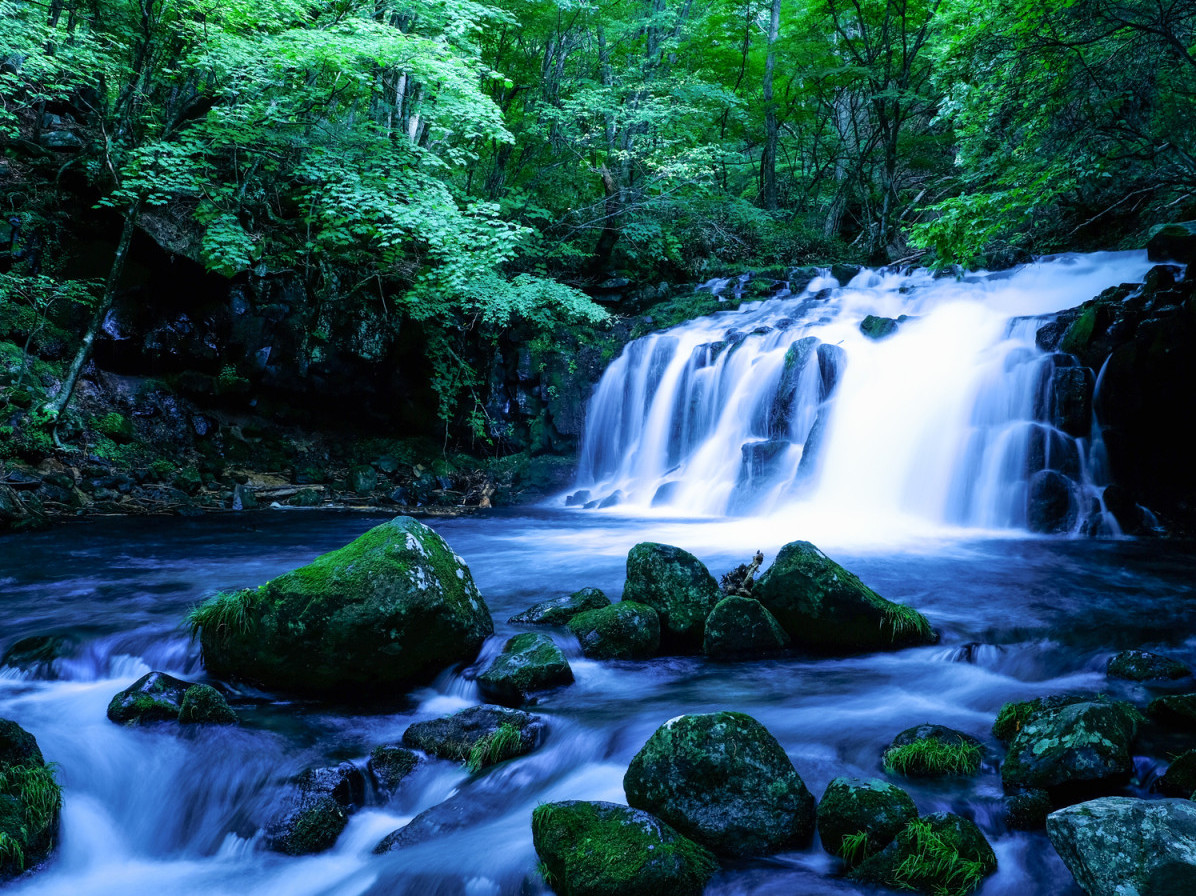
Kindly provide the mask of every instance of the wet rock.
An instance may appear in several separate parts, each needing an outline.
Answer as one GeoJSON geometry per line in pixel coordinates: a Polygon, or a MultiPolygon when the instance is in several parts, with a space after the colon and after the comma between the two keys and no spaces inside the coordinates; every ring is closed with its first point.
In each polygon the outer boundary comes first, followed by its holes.
{"type": "Polygon", "coordinates": [[[157,671],[147,674],[113,697],[107,709],[107,716],[111,721],[121,724],[137,724],[160,721],[176,721],[182,723],[232,724],[236,722],[236,715],[221,694],[209,685],[191,683],[157,671]]]}
{"type": "Polygon", "coordinates": [[[465,709],[453,715],[413,724],[404,732],[402,740],[405,746],[423,751],[438,758],[466,762],[474,772],[531,752],[539,746],[547,729],[546,723],[539,717],[514,709],[484,705],[465,709]]]}
{"type": "Polygon", "coordinates": [[[937,638],[924,616],[912,609],[883,599],[852,574],[808,542],[800,541],[784,545],[770,568],[757,581],[753,594],[773,615],[792,639],[795,646],[833,652],[890,649],[917,644],[933,643],[937,638]]]}
{"type": "Polygon", "coordinates": [[[587,587],[564,597],[538,603],[524,611],[511,617],[508,622],[515,624],[556,625],[564,625],[581,612],[611,606],[611,600],[598,588],[587,587]]]}
{"type": "Polygon", "coordinates": [[[1033,476],[1030,481],[1027,503],[1027,524],[1030,531],[1045,534],[1069,533],[1076,525],[1079,509],[1073,495],[1072,481],[1065,476],[1053,470],[1043,470],[1033,476]]]}
{"type": "Polygon", "coordinates": [[[1092,398],[1095,379],[1092,370],[1086,367],[1073,366],[1055,370],[1052,379],[1052,391],[1053,399],[1051,413],[1053,426],[1074,437],[1087,437],[1090,431],[1092,419],[1092,398]]]}
{"type": "Polygon", "coordinates": [[[722,596],[716,581],[702,562],[688,552],[675,546],[646,542],[632,547],[627,560],[627,579],[623,596],[623,602],[631,601],[651,607],[659,614],[662,648],[668,651],[695,652],[701,650],[705,620],[722,596]]]}
{"type": "Polygon", "coordinates": [[[760,855],[807,844],[815,825],[815,802],[779,742],[757,721],[744,713],[720,712],[680,716],[660,727],[634,757],[623,780],[629,805],[654,813],[682,833],[715,852],[732,856],[760,855]]]}
{"type": "Polygon", "coordinates": [[[908,794],[899,787],[879,779],[862,779],[838,777],[830,782],[817,808],[817,829],[824,849],[842,859],[851,868],[884,849],[908,823],[918,817],[917,809],[908,794]]]}
{"type": "Polygon", "coordinates": [[[815,354],[820,342],[819,338],[810,336],[800,339],[789,346],[784,356],[780,378],[768,413],[767,430],[771,436],[783,438],[788,435],[794,409],[794,404],[801,374],[806,365],[815,354]]]}
{"type": "Polygon", "coordinates": [[[1151,718],[1166,728],[1189,732],[1196,731],[1196,694],[1184,694],[1180,695],[1169,695],[1156,698],[1148,704],[1147,713],[1151,718]]]}
{"type": "Polygon", "coordinates": [[[547,884],[560,896],[699,896],[717,869],[717,863],[710,853],[649,813],[615,803],[567,801],[539,805],[532,814],[533,846],[546,871],[547,884]]]}
{"type": "Polygon", "coordinates": [[[569,630],[577,637],[584,655],[593,659],[644,659],[657,655],[661,644],[661,626],[657,612],[652,607],[626,600],[603,608],[582,612],[568,622],[569,630]]]}
{"type": "Polygon", "coordinates": [[[858,265],[846,264],[836,264],[831,266],[830,271],[831,276],[838,280],[841,286],[845,286],[861,272],[862,267],[858,265]]]}
{"type": "Polygon", "coordinates": [[[1012,739],[1001,772],[1005,791],[1040,789],[1048,791],[1056,803],[1075,800],[1078,796],[1106,792],[1125,783],[1133,772],[1131,746],[1142,716],[1127,703],[1095,699],[1052,709],[1044,708],[1030,714],[1012,739]]]}
{"type": "MultiPolygon", "coordinates": [[[[510,808],[501,791],[481,792],[474,790],[466,794],[458,794],[419,813],[405,826],[390,833],[377,844],[373,850],[374,854],[383,854],[440,839],[455,832],[476,826],[501,814],[510,808]]],[[[467,892],[462,890],[462,896],[467,892]]]]}
{"type": "Polygon", "coordinates": [[[1041,830],[1045,825],[1047,816],[1053,809],[1051,797],[1047,791],[1039,789],[1031,789],[1007,796],[1005,800],[1005,821],[1012,830],[1041,830]]]}
{"type": "Polygon", "coordinates": [[[472,660],[494,624],[465,564],[435,532],[412,518],[399,517],[371,530],[343,548],[321,556],[312,563],[254,589],[220,595],[195,610],[192,618],[200,626],[205,664],[215,675],[239,677],[273,689],[308,694],[394,693],[453,664],[472,660]]]}
{"type": "Polygon", "coordinates": [[[4,849],[0,851],[0,881],[8,880],[41,863],[54,847],[62,804],[62,793],[51,766],[47,766],[35,737],[12,720],[0,719],[0,838],[4,843],[4,849]]]}
{"type": "Polygon", "coordinates": [[[402,780],[408,776],[418,766],[420,759],[418,754],[404,747],[392,744],[376,746],[371,752],[367,761],[366,770],[377,789],[385,794],[394,794],[402,780]]]}
{"type": "Polygon", "coordinates": [[[993,725],[992,732],[1002,742],[1008,745],[1031,717],[1040,711],[1052,711],[1076,704],[1091,701],[1091,697],[1079,695],[1052,695],[1027,701],[1011,702],[1003,705],[993,725]]]}
{"type": "Polygon", "coordinates": [[[887,771],[909,777],[936,777],[956,775],[973,775],[979,771],[983,757],[983,749],[979,740],[963,732],[942,725],[924,724],[907,729],[898,734],[884,752],[883,763],[887,771]]]}
{"type": "Polygon", "coordinates": [[[819,401],[824,402],[831,398],[837,386],[841,373],[847,362],[846,352],[839,346],[824,343],[817,346],[817,355],[819,367],[820,381],[819,401]]]}
{"type": "Polygon", "coordinates": [[[1140,682],[1155,680],[1171,680],[1183,678],[1191,674],[1191,670],[1184,664],[1176,660],[1141,650],[1126,650],[1112,657],[1107,664],[1107,676],[1140,682]]]}
{"type": "Polygon", "coordinates": [[[1174,759],[1166,772],[1156,781],[1156,789],[1166,796],[1190,799],[1196,794],[1196,750],[1188,750],[1174,759]]]}
{"type": "Polygon", "coordinates": [[[71,654],[76,644],[75,640],[67,635],[36,635],[20,639],[8,648],[0,661],[0,665],[16,668],[42,676],[51,674],[53,661],[71,654]]]}
{"type": "Polygon", "coordinates": [[[768,655],[781,651],[789,645],[790,639],[778,622],[759,601],[749,597],[734,595],[723,599],[714,607],[706,621],[703,648],[704,655],[714,658],[737,658],[768,655]]]}
{"type": "Polygon", "coordinates": [[[1147,242],[1146,247],[1150,261],[1174,261],[1186,264],[1196,263],[1196,222],[1185,222],[1164,225],[1155,230],[1147,242]]]}
{"type": "Polygon", "coordinates": [[[945,893],[962,894],[976,889],[984,878],[996,870],[997,862],[993,850],[975,823],[960,816],[946,813],[936,813],[909,822],[889,846],[854,869],[849,876],[854,880],[893,888],[931,894],[945,893]]]}
{"type": "Polygon", "coordinates": [[[331,848],[348,823],[348,817],[364,802],[365,778],[360,769],[350,763],[343,763],[337,767],[313,769],[303,772],[295,782],[284,811],[274,818],[266,828],[264,842],[268,849],[294,856],[318,853],[331,848]]]}
{"type": "Polygon", "coordinates": [[[896,319],[878,316],[869,314],[860,322],[859,329],[864,335],[873,340],[880,340],[896,332],[900,324],[907,320],[909,316],[903,315],[896,319]]]}
{"type": "Polygon", "coordinates": [[[509,639],[488,668],[476,678],[483,698],[490,702],[515,706],[526,702],[530,693],[572,683],[574,677],[567,659],[550,637],[539,633],[524,633],[509,639]]]}
{"type": "Polygon", "coordinates": [[[736,489],[744,488],[752,483],[771,477],[776,470],[778,460],[792,447],[792,443],[783,439],[774,439],[769,441],[744,443],[741,447],[741,464],[736,489]]]}
{"type": "Polygon", "coordinates": [[[1196,892],[1196,805],[1187,800],[1166,799],[1149,801],[1123,797],[1106,797],[1074,805],[1052,813],[1047,819],[1047,832],[1052,844],[1081,887],[1091,896],[1176,896],[1196,892]]]}

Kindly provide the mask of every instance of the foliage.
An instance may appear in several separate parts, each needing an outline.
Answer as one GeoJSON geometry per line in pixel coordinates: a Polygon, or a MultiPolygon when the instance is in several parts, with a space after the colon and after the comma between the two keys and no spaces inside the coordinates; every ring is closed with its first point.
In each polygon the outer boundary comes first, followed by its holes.
{"type": "Polygon", "coordinates": [[[982,760],[982,749],[976,744],[968,742],[948,743],[936,738],[920,738],[906,745],[889,747],[881,759],[887,771],[907,776],[971,775],[978,771],[982,760]]]}
{"type": "Polygon", "coordinates": [[[518,754],[522,743],[522,736],[517,726],[505,721],[494,730],[477,741],[470,750],[466,763],[467,771],[475,774],[482,769],[506,760],[518,754]]]}
{"type": "Polygon", "coordinates": [[[866,857],[869,843],[869,832],[865,830],[850,834],[846,834],[842,837],[838,851],[839,856],[850,866],[858,865],[866,857]]]}
{"type": "Polygon", "coordinates": [[[930,823],[923,819],[916,819],[908,824],[901,837],[909,852],[894,870],[894,879],[899,886],[921,890],[931,881],[936,896],[963,896],[976,888],[984,878],[986,869],[982,861],[961,857],[958,846],[936,831],[930,823]]]}
{"type": "Polygon", "coordinates": [[[244,589],[239,591],[227,592],[220,592],[199,605],[193,606],[184,619],[193,639],[197,637],[201,630],[206,630],[219,637],[224,633],[242,635],[250,633],[255,625],[254,608],[261,595],[259,591],[244,589]]]}

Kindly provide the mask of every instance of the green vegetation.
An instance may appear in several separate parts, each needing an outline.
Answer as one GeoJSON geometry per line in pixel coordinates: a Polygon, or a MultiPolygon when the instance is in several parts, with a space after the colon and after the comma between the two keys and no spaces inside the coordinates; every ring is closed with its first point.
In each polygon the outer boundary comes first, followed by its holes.
{"type": "Polygon", "coordinates": [[[466,760],[466,768],[470,773],[475,774],[484,768],[500,763],[519,754],[522,741],[520,730],[514,725],[505,721],[492,732],[479,739],[472,747],[466,760]]]}
{"type": "Polygon", "coordinates": [[[851,834],[847,834],[842,837],[837,853],[849,866],[856,866],[867,857],[870,833],[866,830],[851,834]]]}
{"type": "Polygon", "coordinates": [[[908,606],[891,602],[885,602],[883,609],[884,615],[881,622],[881,628],[888,627],[894,642],[901,640],[917,640],[927,642],[934,638],[934,632],[927,619],[918,611],[908,606]]]}
{"type": "Polygon", "coordinates": [[[262,588],[219,593],[191,609],[184,619],[193,638],[198,636],[202,630],[207,631],[211,636],[219,638],[227,634],[246,635],[252,631],[255,623],[253,612],[256,605],[263,597],[262,588]]]}
{"type": "Polygon", "coordinates": [[[931,883],[931,892],[938,896],[963,896],[978,887],[988,869],[983,861],[961,857],[959,846],[925,820],[919,819],[909,823],[902,835],[903,844],[909,851],[894,870],[894,879],[901,887],[925,891],[927,883],[931,883]]]}
{"type": "Polygon", "coordinates": [[[979,770],[983,755],[981,747],[976,744],[968,742],[949,743],[936,738],[929,737],[916,740],[909,744],[891,747],[885,751],[881,761],[888,772],[911,777],[924,777],[948,775],[973,775],[979,770]]]}

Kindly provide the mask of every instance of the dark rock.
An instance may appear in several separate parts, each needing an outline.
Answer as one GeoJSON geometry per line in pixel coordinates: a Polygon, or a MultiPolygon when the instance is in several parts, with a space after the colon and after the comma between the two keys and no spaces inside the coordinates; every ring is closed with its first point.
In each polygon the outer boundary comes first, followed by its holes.
{"type": "Polygon", "coordinates": [[[320,492],[312,488],[303,488],[298,491],[287,499],[286,502],[289,506],[302,507],[313,507],[320,506],[322,502],[322,497],[320,492]]]}
{"type": "Polygon", "coordinates": [[[360,769],[350,763],[344,763],[334,768],[310,769],[299,776],[288,799],[286,808],[270,822],[265,831],[265,844],[268,849],[294,856],[318,853],[331,848],[348,822],[348,818],[364,801],[365,779],[360,769]]]}
{"type": "Polygon", "coordinates": [[[366,769],[376,788],[386,794],[394,794],[402,780],[414,771],[420,760],[418,754],[399,745],[388,744],[375,747],[370,753],[366,769]]]}
{"type": "Polygon", "coordinates": [[[675,546],[646,542],[635,545],[628,554],[626,582],[623,599],[652,607],[659,614],[662,648],[671,651],[696,652],[701,649],[705,619],[722,596],[716,581],[702,562],[688,552],[675,546]]]}
{"type": "Polygon", "coordinates": [[[962,894],[975,889],[985,877],[996,870],[998,863],[991,847],[974,822],[954,814],[937,813],[909,822],[889,846],[854,869],[849,876],[854,880],[893,888],[931,894],[947,893],[962,894]]]}
{"type": "Polygon", "coordinates": [[[597,509],[603,509],[615,506],[623,502],[624,496],[621,490],[617,490],[597,502],[597,509]]]}
{"type": "Polygon", "coordinates": [[[714,607],[706,621],[703,651],[707,656],[715,658],[733,658],[768,655],[782,650],[790,644],[790,638],[769,611],[758,601],[749,597],[734,595],[723,599],[714,607]]]}
{"type": "Polygon", "coordinates": [[[839,346],[824,343],[819,345],[817,350],[820,378],[820,387],[819,400],[824,402],[831,398],[837,386],[841,373],[847,362],[846,352],[839,346]]]}
{"type": "Polygon", "coordinates": [[[654,656],[659,652],[661,643],[661,628],[658,614],[652,607],[632,601],[624,600],[619,603],[598,609],[586,611],[575,616],[568,623],[569,630],[577,637],[584,655],[594,659],[644,659],[654,656]]]}
{"type": "Polygon", "coordinates": [[[896,736],[884,753],[883,763],[887,771],[909,777],[936,777],[952,775],[973,775],[980,770],[984,752],[979,740],[963,732],[940,725],[924,724],[904,730],[896,736]]]}
{"type": "Polygon", "coordinates": [[[1032,789],[1009,795],[1005,801],[1005,821],[1012,830],[1041,830],[1045,825],[1047,816],[1052,811],[1053,807],[1050,795],[1046,790],[1032,789]]]}
{"type": "Polygon", "coordinates": [[[864,335],[873,340],[880,340],[896,332],[898,325],[898,321],[891,318],[881,317],[869,314],[861,321],[859,328],[864,335]]]}
{"type": "Polygon", "coordinates": [[[503,793],[494,791],[480,792],[475,789],[467,794],[458,794],[419,813],[407,825],[390,833],[377,844],[373,850],[374,854],[383,854],[441,839],[448,835],[493,819],[510,807],[502,802],[503,793]]]}
{"type": "Polygon", "coordinates": [[[483,698],[490,702],[517,706],[527,701],[529,693],[571,683],[574,677],[568,662],[561,650],[548,636],[538,633],[524,633],[509,639],[504,646],[502,652],[476,679],[483,698]]]}
{"type": "Polygon", "coordinates": [[[765,441],[749,442],[741,446],[741,465],[737,487],[741,488],[755,481],[770,478],[776,470],[776,460],[784,455],[793,444],[784,438],[765,441]]]}
{"type": "Polygon", "coordinates": [[[676,497],[677,493],[681,490],[684,484],[681,480],[675,480],[666,482],[659,486],[653,495],[650,504],[653,508],[667,505],[672,503],[676,497]]]}
{"type": "Polygon", "coordinates": [[[815,825],[815,802],[778,741],[758,721],[743,713],[721,712],[680,716],[660,727],[633,759],[623,780],[628,803],[658,816],[685,835],[718,853],[734,856],[760,855],[807,843],[815,825]]]}
{"type": "Polygon", "coordinates": [[[545,871],[548,885],[561,896],[700,896],[718,866],[712,855],[649,813],[613,803],[567,801],[539,805],[532,814],[533,845],[545,871]]]}
{"type": "Polygon", "coordinates": [[[575,615],[588,610],[599,609],[612,605],[609,599],[599,588],[587,587],[567,596],[539,603],[510,618],[508,622],[516,624],[557,625],[566,625],[575,615]]]}
{"type": "Polygon", "coordinates": [[[1185,665],[1177,660],[1140,650],[1126,650],[1109,659],[1107,666],[1107,676],[1140,682],[1155,680],[1171,680],[1183,678],[1191,674],[1191,670],[1185,665]]]}
{"type": "Polygon", "coordinates": [[[918,817],[917,809],[908,794],[899,787],[879,779],[864,780],[838,776],[830,782],[817,808],[817,827],[823,848],[852,867],[884,849],[908,823],[918,817]],[[854,849],[852,841],[844,844],[844,837],[855,838],[862,834],[867,835],[854,849]]]}
{"type": "Polygon", "coordinates": [[[1146,247],[1149,261],[1173,261],[1188,265],[1196,261],[1196,222],[1184,222],[1164,225],[1155,230],[1147,241],[1146,247]]]}
{"type": "Polygon", "coordinates": [[[150,672],[113,697],[107,709],[107,717],[114,722],[124,724],[137,724],[160,721],[175,721],[183,723],[203,723],[228,724],[236,722],[236,716],[223,696],[209,685],[190,683],[161,672],[150,672]]]}
{"type": "Polygon", "coordinates": [[[1196,750],[1188,750],[1175,759],[1156,783],[1157,790],[1166,796],[1190,799],[1196,794],[1196,750]]]}
{"type": "Polygon", "coordinates": [[[934,642],[935,636],[926,619],[916,610],[884,600],[852,574],[807,542],[794,542],[783,546],[774,563],[755,584],[753,594],[773,615],[793,640],[795,646],[824,651],[856,651],[885,649],[934,642]]]}
{"type": "Polygon", "coordinates": [[[568,495],[565,502],[567,507],[582,506],[591,500],[591,491],[583,489],[568,495]]]}
{"type": "Polygon", "coordinates": [[[1073,437],[1088,437],[1092,421],[1092,399],[1095,379],[1092,370],[1086,367],[1075,366],[1055,369],[1052,379],[1052,424],[1073,437]]]}
{"type": "Polygon", "coordinates": [[[860,265],[842,264],[836,264],[831,266],[830,271],[831,276],[838,280],[841,286],[845,286],[860,273],[862,269],[860,265]]]}
{"type": "Polygon", "coordinates": [[[820,340],[813,336],[800,339],[790,345],[785,353],[780,378],[769,409],[767,421],[767,431],[771,436],[783,438],[788,435],[795,406],[796,396],[801,374],[810,359],[815,356],[820,340]]]}
{"type": "Polygon", "coordinates": [[[367,495],[376,489],[378,484],[378,474],[372,465],[355,465],[348,471],[347,484],[349,490],[361,495],[367,495]]]}
{"type": "Polygon", "coordinates": [[[1045,826],[1052,844],[1081,887],[1091,896],[1127,896],[1132,893],[1147,896],[1182,896],[1196,891],[1196,805],[1187,800],[1170,799],[1149,801],[1123,797],[1106,797],[1067,807],[1049,815],[1045,826]]]}
{"type": "Polygon", "coordinates": [[[465,709],[453,715],[413,724],[403,734],[403,744],[443,759],[465,762],[476,771],[531,752],[541,743],[547,727],[542,718],[514,709],[484,705],[465,709]]]}
{"type": "Polygon", "coordinates": [[[1031,716],[1042,711],[1052,711],[1079,703],[1088,702],[1093,698],[1079,695],[1053,695],[1026,701],[1005,703],[999,712],[992,729],[994,736],[1004,743],[1009,744],[1031,716]]]}
{"type": "Polygon", "coordinates": [[[1196,731],[1196,694],[1183,694],[1181,695],[1169,695],[1156,698],[1150,702],[1147,708],[1147,714],[1160,724],[1167,728],[1189,732],[1196,731]]]}
{"type": "Polygon", "coordinates": [[[0,665],[16,668],[45,675],[55,660],[70,655],[77,643],[72,637],[61,635],[35,635],[18,640],[5,651],[0,665]]]}
{"type": "Polygon", "coordinates": [[[435,532],[410,517],[398,517],[365,533],[353,542],[258,588],[216,596],[193,613],[201,629],[204,662],[214,674],[235,676],[284,691],[313,694],[392,692],[427,678],[453,663],[471,661],[494,625],[466,565],[435,532]]]}
{"type": "Polygon", "coordinates": [[[1065,476],[1053,470],[1044,470],[1034,475],[1030,481],[1027,503],[1027,523],[1030,531],[1047,534],[1069,533],[1075,526],[1078,515],[1078,506],[1074,496],[1072,481],[1065,476]]]}

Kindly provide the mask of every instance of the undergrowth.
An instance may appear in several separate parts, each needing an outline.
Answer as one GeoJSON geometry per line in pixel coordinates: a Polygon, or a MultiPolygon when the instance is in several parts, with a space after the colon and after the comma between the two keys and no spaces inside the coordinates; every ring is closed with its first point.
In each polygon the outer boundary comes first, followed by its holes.
{"type": "Polygon", "coordinates": [[[933,738],[923,738],[906,745],[890,747],[883,755],[883,763],[887,771],[909,777],[920,777],[950,775],[973,775],[979,770],[982,759],[981,747],[970,742],[949,743],[933,738]]]}

